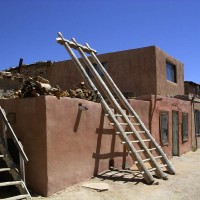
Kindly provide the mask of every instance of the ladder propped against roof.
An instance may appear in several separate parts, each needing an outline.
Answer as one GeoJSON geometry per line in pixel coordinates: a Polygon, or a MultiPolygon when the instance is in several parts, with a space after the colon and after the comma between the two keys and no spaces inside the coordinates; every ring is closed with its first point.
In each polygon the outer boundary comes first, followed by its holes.
{"type": "Polygon", "coordinates": [[[1,199],[12,200],[25,199],[29,200],[32,199],[30,194],[26,186],[25,182],[24,161],[28,163],[28,159],[22,147],[22,145],[18,140],[10,124],[7,119],[5,111],[0,107],[0,119],[2,119],[3,132],[0,135],[0,176],[4,177],[4,178],[0,180],[0,192],[3,188],[9,190],[9,194],[7,191],[6,194],[7,194],[5,198],[4,197],[0,197],[1,199]],[[9,152],[7,142],[7,138],[6,131],[9,130],[9,132],[20,154],[20,171],[16,168],[15,164],[9,152]],[[12,187],[12,189],[8,188],[12,187]]]}
{"type": "Polygon", "coordinates": [[[116,133],[120,138],[123,144],[125,145],[128,152],[132,158],[138,169],[142,173],[144,178],[148,184],[154,183],[154,179],[152,174],[153,170],[158,177],[163,179],[167,179],[167,175],[163,171],[163,167],[171,174],[175,174],[175,170],[161,148],[157,143],[148,130],[140,118],[123,95],[116,85],[99,60],[96,55],[96,51],[87,44],[85,46],[78,44],[74,38],[70,41],[64,38],[60,32],[58,35],[57,42],[65,47],[75,64],[78,69],[89,86],[97,93],[106,116],[107,116],[110,121],[110,124],[114,126],[116,133]],[[93,82],[88,75],[84,67],[79,60],[72,49],[74,49],[78,51],[87,67],[88,67],[94,78],[97,84],[97,88],[93,82]],[[90,55],[94,63],[96,64],[106,80],[107,84],[105,82],[101,77],[91,62],[86,55],[86,53],[90,55]],[[113,91],[118,98],[118,102],[114,97],[112,91],[113,91]],[[109,100],[109,104],[105,101],[104,96],[109,100]],[[104,95],[99,92],[99,88],[100,88],[104,95]],[[121,106],[121,105],[123,105],[123,110],[121,106]]]}

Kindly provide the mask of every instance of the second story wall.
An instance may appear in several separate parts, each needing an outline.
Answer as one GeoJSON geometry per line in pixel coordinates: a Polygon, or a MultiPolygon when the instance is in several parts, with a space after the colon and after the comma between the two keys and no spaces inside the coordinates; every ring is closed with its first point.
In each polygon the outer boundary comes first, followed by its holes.
{"type": "Polygon", "coordinates": [[[184,93],[184,67],[182,63],[166,53],[157,47],[156,48],[156,67],[157,75],[156,73],[157,81],[157,87],[156,94],[169,95],[173,96],[176,95],[183,95],[184,93]]]}

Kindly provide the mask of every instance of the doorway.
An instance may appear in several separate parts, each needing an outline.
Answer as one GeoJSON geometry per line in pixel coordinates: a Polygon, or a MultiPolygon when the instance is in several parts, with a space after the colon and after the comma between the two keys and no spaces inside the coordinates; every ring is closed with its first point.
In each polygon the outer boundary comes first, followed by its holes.
{"type": "Polygon", "coordinates": [[[174,156],[178,156],[179,154],[179,112],[175,111],[172,111],[172,155],[174,156]]]}

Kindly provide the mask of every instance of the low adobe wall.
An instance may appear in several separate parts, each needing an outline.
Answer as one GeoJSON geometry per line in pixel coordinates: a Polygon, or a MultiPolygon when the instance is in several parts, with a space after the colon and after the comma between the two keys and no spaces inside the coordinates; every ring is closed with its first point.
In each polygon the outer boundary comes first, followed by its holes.
{"type": "MultiPolygon", "coordinates": [[[[114,133],[113,127],[109,125],[109,121],[104,115],[100,104],[79,99],[73,99],[65,97],[58,99],[52,96],[42,96],[40,97],[21,99],[14,99],[0,100],[0,105],[5,109],[7,113],[15,113],[17,119],[11,124],[18,137],[21,141],[28,156],[30,161],[26,165],[26,176],[28,186],[34,191],[44,196],[48,196],[71,185],[87,179],[96,174],[109,168],[109,164],[113,164],[117,168],[132,166],[132,163],[119,139],[114,133]],[[85,111],[81,111],[77,108],[80,102],[89,109],[85,111]]],[[[190,107],[188,102],[169,98],[163,98],[155,104],[152,97],[152,101],[134,100],[130,100],[130,103],[142,119],[147,127],[151,130],[152,134],[160,144],[159,125],[159,112],[164,109],[170,111],[180,109],[185,112],[189,112],[189,121],[191,118],[190,107]]],[[[189,136],[188,141],[184,143],[179,139],[180,155],[191,150],[190,121],[189,122],[189,136]]],[[[171,157],[172,147],[171,141],[167,147],[162,145],[167,155],[171,157]]],[[[171,130],[169,132],[169,142],[171,139],[171,130]]],[[[169,123],[171,124],[171,113],[169,123]]],[[[181,139],[181,131],[179,135],[181,139]]]]}
{"type": "MultiPolygon", "coordinates": [[[[8,116],[8,119],[19,140],[21,141],[25,151],[30,161],[26,165],[26,181],[28,186],[30,186],[32,190],[44,195],[47,188],[47,179],[48,181],[47,172],[47,154],[46,147],[47,149],[46,136],[46,114],[45,97],[39,97],[37,98],[15,99],[0,99],[0,105],[6,112],[8,116]]],[[[16,151],[13,156],[16,157],[18,156],[18,152],[16,151]]],[[[14,146],[11,148],[15,149],[14,146]]]]}
{"type": "MultiPolygon", "coordinates": [[[[48,188],[47,195],[49,195],[72,184],[85,180],[98,173],[108,169],[109,167],[109,160],[114,160],[114,167],[122,168],[133,165],[131,159],[127,158],[127,154],[118,137],[114,133],[113,127],[109,125],[109,121],[102,111],[101,105],[93,102],[77,99],[61,98],[60,100],[50,97],[46,97],[47,134],[47,158],[48,188]],[[78,105],[80,102],[89,109],[86,111],[78,111],[78,105]]],[[[137,107],[138,114],[142,114],[147,121],[148,116],[149,102],[135,101],[134,105],[137,107]]]]}
{"type": "MultiPolygon", "coordinates": [[[[15,119],[11,124],[17,136],[23,144],[26,153],[30,161],[26,165],[26,177],[28,186],[34,191],[44,196],[48,196],[71,185],[87,179],[96,174],[109,168],[109,163],[119,168],[127,167],[132,165],[131,159],[127,157],[127,154],[118,137],[114,133],[113,127],[109,123],[108,119],[104,115],[100,104],[79,99],[63,98],[59,99],[51,96],[41,96],[41,97],[21,99],[1,99],[0,104],[5,110],[7,114],[15,115],[15,119]],[[80,102],[89,109],[86,111],[81,111],[77,108],[80,102]]],[[[149,102],[135,101],[136,110],[142,115],[146,122],[148,121],[149,102]]]]}

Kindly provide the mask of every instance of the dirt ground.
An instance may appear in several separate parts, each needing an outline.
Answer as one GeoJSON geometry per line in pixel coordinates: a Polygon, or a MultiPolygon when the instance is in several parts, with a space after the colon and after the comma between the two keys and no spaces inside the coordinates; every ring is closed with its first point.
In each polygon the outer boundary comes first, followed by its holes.
{"type": "Polygon", "coordinates": [[[33,200],[39,200],[43,199],[48,200],[89,200],[87,199],[96,200],[141,200],[145,199],[158,200],[200,200],[200,149],[195,152],[190,152],[180,157],[175,157],[171,160],[176,170],[176,175],[168,175],[168,180],[164,180],[156,179],[157,184],[151,185],[147,185],[139,178],[141,177],[136,178],[131,174],[127,171],[118,171],[116,170],[103,173],[97,177],[93,178],[89,180],[70,187],[51,196],[46,198],[38,196],[33,197],[33,200]],[[100,192],[96,190],[84,187],[82,185],[86,183],[105,183],[109,188],[108,190],[100,192]]]}

